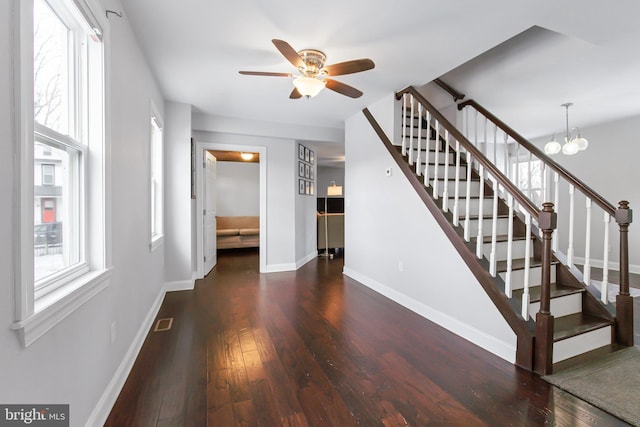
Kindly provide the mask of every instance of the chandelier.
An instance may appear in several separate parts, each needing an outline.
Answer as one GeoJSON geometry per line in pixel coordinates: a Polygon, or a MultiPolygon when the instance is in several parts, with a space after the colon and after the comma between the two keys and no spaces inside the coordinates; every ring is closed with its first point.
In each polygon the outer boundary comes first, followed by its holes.
{"type": "Polygon", "coordinates": [[[588,148],[588,141],[580,135],[580,131],[578,127],[569,128],[568,108],[574,104],[572,103],[565,103],[561,105],[566,111],[566,130],[560,130],[553,133],[550,141],[545,144],[544,149],[545,154],[552,155],[559,153],[561,150],[564,155],[573,155],[588,148]],[[562,132],[565,132],[564,140],[564,144],[560,144],[557,140],[557,135],[562,132]]]}

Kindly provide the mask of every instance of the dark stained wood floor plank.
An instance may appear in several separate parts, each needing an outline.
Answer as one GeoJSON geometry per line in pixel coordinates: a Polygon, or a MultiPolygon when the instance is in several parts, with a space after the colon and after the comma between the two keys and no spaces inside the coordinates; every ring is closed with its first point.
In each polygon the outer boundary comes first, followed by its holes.
{"type": "Polygon", "coordinates": [[[295,272],[259,274],[256,251],[220,252],[216,268],[191,291],[167,293],[157,318],[174,317],[172,331],[150,332],[106,424],[110,426],[276,426],[303,427],[464,425],[469,426],[623,426],[627,424],[464,340],[343,275],[341,258],[314,260],[295,272]]]}

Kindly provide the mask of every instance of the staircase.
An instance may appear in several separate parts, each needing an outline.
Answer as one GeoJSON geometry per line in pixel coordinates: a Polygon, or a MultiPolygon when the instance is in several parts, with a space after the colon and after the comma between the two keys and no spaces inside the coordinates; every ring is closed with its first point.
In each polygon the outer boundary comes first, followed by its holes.
{"type": "Polygon", "coordinates": [[[633,303],[628,290],[628,258],[626,246],[627,227],[631,221],[631,213],[625,201],[616,209],[598,195],[473,101],[457,104],[460,111],[472,106],[475,119],[470,125],[469,114],[459,113],[456,122],[463,125],[459,130],[437,110],[413,87],[398,93],[402,118],[402,139],[394,143],[389,140],[368,110],[364,113],[396,161],[517,336],[516,365],[543,374],[550,374],[558,363],[591,352],[614,351],[620,347],[633,345],[633,303]],[[593,205],[604,212],[604,241],[599,244],[605,248],[604,278],[600,287],[595,287],[590,280],[591,263],[590,250],[596,243],[591,237],[593,205]],[[613,217],[620,227],[620,292],[614,305],[607,299],[609,231],[613,217]],[[575,195],[584,196],[586,211],[585,247],[582,271],[576,266],[575,247],[576,223],[583,223],[583,219],[577,220],[575,195]],[[563,198],[564,185],[568,187],[570,204],[562,212],[568,219],[562,218],[562,228],[558,230],[558,212],[554,208],[563,198]]]}

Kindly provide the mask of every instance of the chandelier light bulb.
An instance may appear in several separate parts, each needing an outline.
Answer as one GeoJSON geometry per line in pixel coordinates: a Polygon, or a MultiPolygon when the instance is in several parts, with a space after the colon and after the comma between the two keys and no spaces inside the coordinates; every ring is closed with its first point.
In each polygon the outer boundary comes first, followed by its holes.
{"type": "Polygon", "coordinates": [[[568,155],[573,155],[580,151],[578,144],[575,143],[575,139],[566,143],[562,146],[562,150],[563,154],[568,155]]]}
{"type": "Polygon", "coordinates": [[[562,149],[562,147],[560,143],[555,140],[551,140],[545,144],[544,149],[545,154],[552,155],[559,153],[562,149]]]}

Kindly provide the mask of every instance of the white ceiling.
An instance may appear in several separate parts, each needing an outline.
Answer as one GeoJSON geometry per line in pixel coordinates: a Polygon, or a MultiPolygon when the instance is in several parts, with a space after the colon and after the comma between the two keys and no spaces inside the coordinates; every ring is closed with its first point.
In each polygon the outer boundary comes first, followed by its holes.
{"type": "MultiPolygon", "coordinates": [[[[342,128],[346,119],[384,96],[410,85],[420,86],[440,76],[455,88],[484,105],[522,134],[530,138],[551,133],[564,125],[564,113],[559,104],[570,101],[575,103],[570,112],[571,125],[581,127],[616,118],[640,114],[640,2],[633,0],[519,0],[465,0],[445,1],[421,0],[381,1],[363,0],[306,2],[283,0],[179,0],[121,0],[125,19],[129,19],[167,100],[192,104],[197,112],[219,116],[342,128]],[[352,99],[328,90],[311,99],[289,100],[292,84],[289,78],[238,75],[239,70],[294,72],[293,66],[270,43],[275,38],[286,40],[296,49],[313,48],[324,51],[329,64],[366,57],[377,63],[374,70],[335,78],[364,91],[364,97],[352,99]]],[[[107,4],[118,10],[118,0],[107,0],[107,4]]],[[[330,149],[326,156],[336,156],[330,149]]]]}

